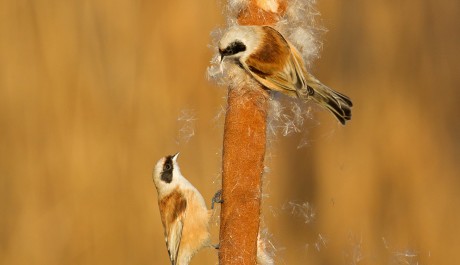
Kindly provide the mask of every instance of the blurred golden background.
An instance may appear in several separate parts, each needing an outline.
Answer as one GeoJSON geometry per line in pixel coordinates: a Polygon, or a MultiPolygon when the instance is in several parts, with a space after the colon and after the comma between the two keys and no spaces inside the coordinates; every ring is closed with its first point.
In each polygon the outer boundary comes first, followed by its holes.
{"type": "MultiPolygon", "coordinates": [[[[225,104],[225,91],[206,80],[205,73],[212,55],[210,31],[224,24],[221,2],[217,1],[79,1],[9,0],[0,3],[0,264],[169,264],[151,173],[154,164],[162,156],[180,151],[180,163],[184,174],[209,200],[219,187],[222,134],[222,108],[225,104]]],[[[460,115],[458,85],[460,81],[460,2],[446,0],[432,1],[346,1],[332,0],[318,2],[322,23],[329,31],[323,38],[323,56],[315,62],[313,73],[326,84],[350,96],[355,104],[352,121],[343,128],[326,112],[316,111],[313,118],[305,124],[303,133],[288,137],[277,137],[270,148],[267,163],[271,170],[265,177],[264,221],[278,264],[460,264],[460,176],[459,155],[460,115]],[[301,149],[296,148],[306,137],[308,144],[301,149]]],[[[192,264],[217,264],[217,252],[207,248],[192,259],[192,264]]],[[[213,241],[217,242],[217,225],[213,223],[213,241]]]]}

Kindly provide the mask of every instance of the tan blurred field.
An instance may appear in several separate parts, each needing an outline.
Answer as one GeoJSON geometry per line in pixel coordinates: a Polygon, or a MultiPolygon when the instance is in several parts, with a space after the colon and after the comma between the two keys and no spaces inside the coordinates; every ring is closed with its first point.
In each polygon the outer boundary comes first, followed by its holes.
{"type": "MultiPolygon", "coordinates": [[[[220,1],[100,1],[4,0],[0,5],[0,264],[169,264],[151,174],[154,163],[162,156],[179,151],[182,171],[209,199],[218,188],[222,137],[222,118],[216,118],[225,104],[225,90],[207,81],[205,73],[213,52],[206,46],[211,43],[210,31],[225,24],[220,1]]],[[[322,57],[315,62],[313,73],[325,83],[354,99],[353,120],[342,128],[327,113],[317,111],[305,126],[303,133],[288,137],[278,137],[271,147],[265,186],[264,219],[274,245],[277,264],[460,264],[460,96],[458,85],[460,81],[460,1],[430,1],[343,1],[319,1],[322,23],[330,32],[324,35],[322,57]],[[314,208],[314,220],[306,223],[304,213],[292,208],[293,203],[304,204],[301,210],[308,210],[314,208]],[[307,137],[308,145],[297,150],[298,143],[307,137]]],[[[191,264],[217,264],[217,254],[208,248],[197,255],[191,264]]],[[[217,242],[217,226],[213,224],[213,240],[217,242]]]]}

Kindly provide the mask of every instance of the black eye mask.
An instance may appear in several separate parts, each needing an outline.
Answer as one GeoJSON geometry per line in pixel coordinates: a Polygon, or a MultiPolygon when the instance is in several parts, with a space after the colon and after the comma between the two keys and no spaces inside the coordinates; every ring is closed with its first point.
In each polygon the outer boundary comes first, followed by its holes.
{"type": "Polygon", "coordinates": [[[172,176],[173,169],[173,165],[172,156],[167,156],[165,161],[163,165],[163,169],[161,175],[161,180],[167,183],[170,183],[172,180],[173,174],[172,176]]]}
{"type": "Polygon", "coordinates": [[[234,41],[236,42],[232,42],[228,47],[223,50],[219,50],[219,52],[222,57],[229,56],[233,55],[246,50],[246,46],[240,41],[234,41]]]}

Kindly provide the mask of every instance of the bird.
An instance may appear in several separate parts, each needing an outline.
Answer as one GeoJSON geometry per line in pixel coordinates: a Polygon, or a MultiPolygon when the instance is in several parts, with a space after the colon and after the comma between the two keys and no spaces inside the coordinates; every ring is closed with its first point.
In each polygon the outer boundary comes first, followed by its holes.
{"type": "MultiPolygon", "coordinates": [[[[169,155],[161,158],[156,164],[154,168],[153,177],[154,183],[158,193],[158,202],[162,224],[163,224],[166,244],[170,260],[172,265],[188,265],[193,255],[203,248],[207,247],[220,248],[220,244],[214,245],[210,244],[210,240],[209,223],[215,203],[223,203],[222,196],[222,190],[218,190],[213,197],[211,203],[211,210],[207,209],[204,198],[201,194],[181,173],[177,160],[179,153],[173,155],[169,155]]],[[[266,244],[260,236],[260,230],[257,240],[257,265],[270,265],[274,263],[272,259],[266,250],[266,244]]]]}
{"type": "Polygon", "coordinates": [[[351,99],[347,96],[332,89],[323,84],[316,78],[306,70],[302,57],[297,49],[278,31],[272,27],[267,25],[263,26],[249,26],[237,25],[229,28],[223,35],[219,41],[218,46],[221,64],[228,59],[231,63],[235,64],[246,71],[253,78],[265,88],[270,90],[277,91],[292,97],[296,97],[305,101],[312,100],[332,113],[343,126],[351,117],[351,109],[353,105],[351,99]]]}
{"type": "Polygon", "coordinates": [[[153,180],[158,193],[158,202],[161,219],[164,229],[165,239],[170,261],[172,265],[188,265],[194,254],[203,248],[212,246],[210,243],[209,223],[211,215],[211,211],[207,209],[204,198],[200,193],[181,173],[177,160],[179,153],[163,157],[156,163],[153,173],[153,180]]]}

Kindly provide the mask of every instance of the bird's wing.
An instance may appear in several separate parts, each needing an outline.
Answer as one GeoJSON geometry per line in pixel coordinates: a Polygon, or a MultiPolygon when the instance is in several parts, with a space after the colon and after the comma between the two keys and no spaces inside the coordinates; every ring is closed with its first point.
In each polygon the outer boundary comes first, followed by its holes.
{"type": "Polygon", "coordinates": [[[303,68],[303,61],[297,51],[290,45],[287,42],[285,47],[287,50],[286,56],[284,61],[278,61],[276,64],[272,62],[268,63],[262,63],[261,61],[257,61],[253,58],[249,57],[245,63],[241,62],[241,64],[245,70],[249,72],[257,81],[267,88],[273,90],[278,91],[293,96],[306,90],[303,68]]]}
{"type": "Polygon", "coordinates": [[[187,202],[185,198],[182,193],[174,192],[160,201],[160,205],[162,221],[164,226],[166,243],[169,255],[172,265],[176,265],[178,256],[184,222],[186,215],[187,202]]]}
{"type": "Polygon", "coordinates": [[[182,234],[183,227],[185,214],[184,215],[178,218],[171,226],[169,230],[167,242],[168,251],[170,259],[173,265],[174,265],[178,262],[177,261],[179,250],[182,234]]]}
{"type": "Polygon", "coordinates": [[[304,63],[304,62],[301,55],[298,51],[293,45],[289,43],[290,50],[291,52],[291,56],[289,62],[290,68],[291,66],[292,71],[294,71],[296,76],[298,79],[298,83],[296,87],[296,91],[300,98],[304,97],[307,92],[307,85],[308,81],[306,80],[308,73],[305,68],[304,63]]]}

